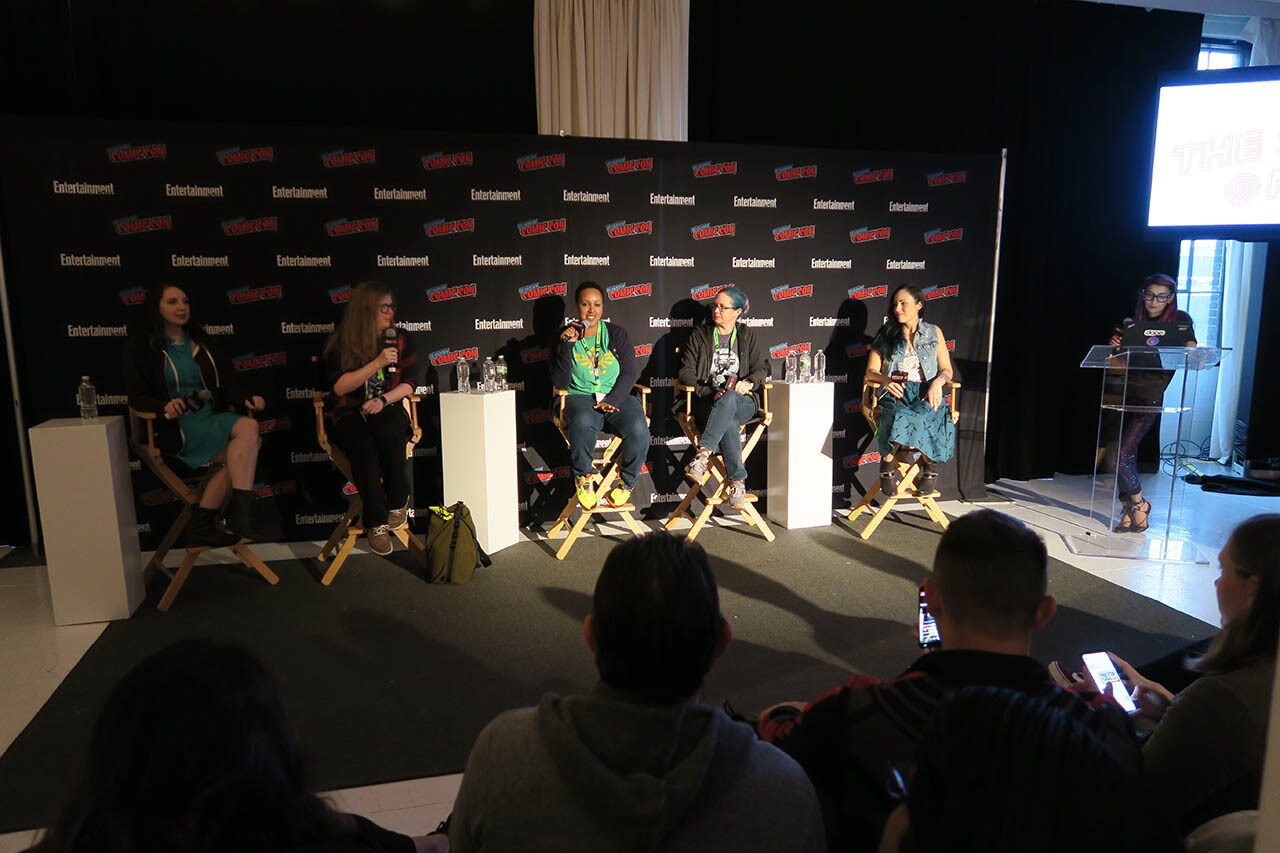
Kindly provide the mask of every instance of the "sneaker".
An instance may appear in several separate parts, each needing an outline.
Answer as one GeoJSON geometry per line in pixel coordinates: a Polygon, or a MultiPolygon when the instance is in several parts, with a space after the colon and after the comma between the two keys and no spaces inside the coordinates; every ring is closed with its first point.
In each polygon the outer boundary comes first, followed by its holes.
{"type": "Polygon", "coordinates": [[[576,478],[576,494],[579,504],[585,509],[589,510],[595,507],[597,502],[594,477],[590,475],[581,475],[576,478]]]}
{"type": "Polygon", "coordinates": [[[389,525],[383,524],[374,527],[367,532],[367,537],[369,546],[373,553],[381,556],[385,556],[392,553],[392,548],[389,525]]]}
{"type": "Polygon", "coordinates": [[[399,509],[391,510],[388,515],[388,523],[387,525],[390,530],[397,530],[402,529],[408,526],[409,518],[409,502],[407,499],[405,505],[399,509]]]}
{"type": "Polygon", "coordinates": [[[706,476],[710,458],[710,450],[703,448],[699,448],[695,457],[686,468],[687,475],[695,480],[700,481],[706,476]]]}
{"type": "Polygon", "coordinates": [[[729,502],[732,507],[741,508],[747,503],[746,498],[745,480],[734,480],[729,482],[729,502]]]}
{"type": "Polygon", "coordinates": [[[632,489],[620,485],[611,489],[601,505],[609,507],[616,507],[623,506],[629,503],[632,495],[632,489]]]}

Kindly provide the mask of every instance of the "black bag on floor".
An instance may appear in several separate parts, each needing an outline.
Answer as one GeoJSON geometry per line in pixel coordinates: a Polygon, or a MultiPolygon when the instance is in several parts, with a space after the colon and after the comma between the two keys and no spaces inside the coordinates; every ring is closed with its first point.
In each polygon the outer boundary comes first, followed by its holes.
{"type": "Polygon", "coordinates": [[[450,506],[430,506],[427,519],[425,541],[427,578],[433,583],[463,584],[470,580],[476,566],[491,566],[491,560],[478,543],[470,511],[462,501],[450,506]]]}

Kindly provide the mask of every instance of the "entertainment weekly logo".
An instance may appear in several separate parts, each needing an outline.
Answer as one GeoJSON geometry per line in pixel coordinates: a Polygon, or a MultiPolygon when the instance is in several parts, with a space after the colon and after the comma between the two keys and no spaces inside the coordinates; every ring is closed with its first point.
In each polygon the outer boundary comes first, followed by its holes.
{"type": "Polygon", "coordinates": [[[521,362],[528,365],[546,363],[550,357],[550,348],[546,346],[536,346],[521,350],[519,354],[521,362]]]}
{"type": "Polygon", "coordinates": [[[434,366],[438,367],[452,365],[461,359],[472,360],[477,359],[479,354],[478,347],[469,347],[453,350],[446,348],[434,351],[429,354],[430,363],[434,366]]]}
{"type": "Polygon", "coordinates": [[[894,180],[894,169],[890,168],[882,168],[876,169],[864,168],[859,170],[855,170],[852,174],[855,184],[859,185],[880,182],[888,182],[894,180]]]}
{"type": "Polygon", "coordinates": [[[929,288],[923,291],[923,295],[926,301],[930,301],[958,296],[959,292],[959,285],[941,285],[929,288]]]}
{"type": "Polygon", "coordinates": [[[861,301],[872,298],[884,297],[888,295],[888,285],[880,285],[860,288],[856,287],[848,289],[847,296],[851,299],[861,301]]]}
{"type": "Polygon", "coordinates": [[[363,217],[365,218],[353,219],[343,218],[326,222],[324,228],[328,237],[340,237],[363,233],[377,232],[380,230],[378,217],[363,217]]]}
{"type": "Polygon", "coordinates": [[[714,163],[709,160],[692,165],[692,170],[694,178],[703,178],[727,175],[736,175],[738,171],[738,161],[725,161],[714,163]]]}
{"type": "Polygon", "coordinates": [[[652,296],[653,292],[652,283],[644,283],[628,284],[624,282],[609,286],[606,290],[606,294],[610,300],[619,300],[652,296]]]}
{"type": "Polygon", "coordinates": [[[933,229],[923,233],[923,239],[925,244],[930,245],[944,242],[959,241],[963,239],[963,228],[953,228],[949,229],[933,229]]]}
{"type": "Polygon", "coordinates": [[[607,235],[611,238],[616,238],[651,235],[653,231],[653,224],[651,220],[633,222],[619,221],[606,225],[607,235]]]}
{"type": "Polygon", "coordinates": [[[812,284],[791,285],[783,284],[771,289],[770,293],[773,301],[784,301],[799,298],[807,298],[813,296],[814,288],[812,284]]]}
{"type": "Polygon", "coordinates": [[[113,229],[117,235],[128,236],[143,233],[159,231],[171,231],[173,227],[172,215],[167,214],[139,217],[135,215],[113,220],[113,229]]]}
{"type": "Polygon", "coordinates": [[[264,216],[253,218],[240,217],[220,222],[220,224],[225,237],[235,237],[261,233],[278,232],[278,216],[264,216]]]}
{"type": "Polygon", "coordinates": [[[531,219],[517,224],[517,231],[522,238],[526,238],[558,233],[563,233],[567,231],[567,220],[563,217],[547,220],[531,219]]]}
{"type": "Polygon", "coordinates": [[[816,164],[797,166],[789,164],[784,166],[775,167],[774,172],[775,176],[775,180],[780,182],[801,179],[817,177],[818,169],[816,164]]]}
{"type": "Polygon", "coordinates": [[[471,232],[475,232],[475,219],[470,217],[453,220],[437,219],[423,224],[424,233],[431,238],[471,232]]]}
{"type": "Polygon", "coordinates": [[[123,305],[128,306],[134,306],[144,304],[146,297],[147,290],[139,285],[125,290],[119,291],[118,295],[123,305]]]}
{"type": "Polygon", "coordinates": [[[713,225],[708,222],[691,228],[691,235],[694,240],[701,240],[712,239],[722,237],[732,237],[736,236],[736,223],[731,222],[713,225]]]}
{"type": "Polygon", "coordinates": [[[611,175],[618,175],[639,172],[651,172],[653,168],[653,157],[624,158],[620,157],[606,161],[605,165],[607,173],[611,175]]]}
{"type": "Polygon", "coordinates": [[[873,228],[865,227],[854,229],[849,232],[850,242],[856,244],[879,240],[886,240],[891,238],[891,227],[874,227],[873,228]]]}
{"type": "Polygon", "coordinates": [[[451,153],[437,152],[421,156],[421,163],[424,170],[429,171],[452,168],[473,166],[474,160],[474,155],[472,151],[460,151],[451,153]]]}
{"type": "Polygon", "coordinates": [[[345,304],[352,298],[353,289],[350,285],[332,289],[331,288],[328,292],[331,303],[336,304],[345,304]]]}
{"type": "Polygon", "coordinates": [[[967,171],[963,170],[949,172],[941,171],[930,173],[926,176],[926,182],[928,187],[935,187],[966,183],[967,179],[967,171]]]}
{"type": "Polygon", "coordinates": [[[522,286],[517,290],[521,300],[527,302],[550,296],[566,296],[568,289],[567,282],[563,281],[547,284],[543,284],[536,282],[522,286]]]}
{"type": "Polygon", "coordinates": [[[282,299],[283,285],[267,285],[259,287],[252,287],[246,286],[226,291],[226,296],[231,304],[236,305],[282,299]]]}
{"type": "Polygon", "coordinates": [[[816,227],[812,225],[793,226],[789,224],[772,229],[773,239],[777,242],[809,238],[814,238],[816,231],[816,227]]]}
{"type": "Polygon", "coordinates": [[[706,301],[714,298],[718,293],[727,288],[733,286],[732,284],[715,284],[705,283],[693,286],[691,289],[691,298],[697,301],[706,301]]]}
{"type": "Polygon", "coordinates": [[[156,143],[137,145],[126,143],[106,148],[105,152],[108,161],[112,163],[128,163],[163,159],[167,159],[167,145],[163,143],[156,143]]]}
{"type": "Polygon", "coordinates": [[[549,154],[529,154],[516,158],[516,165],[519,172],[526,172],[555,168],[564,167],[566,163],[566,154],[562,152],[549,154]]]}
{"type": "Polygon", "coordinates": [[[233,357],[232,362],[233,368],[238,372],[243,372],[271,367],[284,366],[287,362],[286,352],[275,352],[259,355],[254,353],[233,357]]]}
{"type": "Polygon", "coordinates": [[[376,164],[377,159],[376,150],[371,148],[352,151],[340,149],[320,154],[323,167],[328,169],[372,165],[376,164]]]}
{"type": "Polygon", "coordinates": [[[425,291],[428,301],[434,303],[459,299],[476,297],[478,288],[476,283],[463,283],[465,284],[451,285],[445,284],[430,288],[425,291]]]}
{"type": "Polygon", "coordinates": [[[220,166],[227,167],[274,161],[274,146],[257,146],[246,148],[237,146],[216,151],[215,158],[220,166]]]}
{"type": "Polygon", "coordinates": [[[811,342],[797,343],[796,344],[782,343],[774,345],[770,347],[770,358],[774,360],[779,360],[784,359],[791,354],[805,354],[811,352],[811,342]]]}

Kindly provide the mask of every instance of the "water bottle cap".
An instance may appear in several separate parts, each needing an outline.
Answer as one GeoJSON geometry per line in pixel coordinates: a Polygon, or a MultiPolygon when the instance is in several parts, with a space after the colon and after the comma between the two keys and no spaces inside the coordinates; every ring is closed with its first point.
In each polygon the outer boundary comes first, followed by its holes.
{"type": "Polygon", "coordinates": [[[81,377],[82,381],[88,382],[91,378],[87,375],[85,375],[81,377]]]}

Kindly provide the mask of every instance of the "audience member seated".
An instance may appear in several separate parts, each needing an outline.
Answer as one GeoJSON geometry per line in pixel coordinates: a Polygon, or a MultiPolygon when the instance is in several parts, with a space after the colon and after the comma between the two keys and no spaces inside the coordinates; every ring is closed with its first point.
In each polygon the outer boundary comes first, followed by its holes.
{"type": "Polygon", "coordinates": [[[1207,653],[1190,664],[1201,676],[1176,695],[1162,685],[1141,676],[1133,666],[1111,654],[1122,674],[1132,682],[1140,714],[1158,722],[1144,749],[1147,779],[1175,814],[1185,833],[1219,815],[1258,808],[1280,625],[1280,514],[1265,514],[1245,521],[1234,530],[1219,555],[1221,574],[1215,583],[1223,628],[1213,640],[1207,653]]]}
{"type": "Polygon", "coordinates": [[[941,649],[921,656],[902,675],[887,681],[859,675],[809,704],[783,703],[760,714],[759,735],[783,749],[804,767],[820,796],[831,850],[875,850],[884,820],[894,806],[885,789],[885,770],[890,764],[910,762],[925,725],[948,691],[967,686],[997,686],[1040,698],[1096,734],[1119,763],[1138,773],[1142,762],[1130,719],[1109,700],[1094,695],[1089,702],[1054,683],[1046,667],[1029,657],[1031,636],[1053,618],[1057,601],[1047,593],[1047,554],[1042,540],[1021,522],[989,509],[957,518],[942,537],[935,556],[933,574],[924,581],[927,599],[941,635],[941,649]]]}
{"type": "Polygon", "coordinates": [[[452,850],[633,851],[819,851],[825,849],[819,808],[812,786],[792,759],[756,738],[749,726],[731,721],[723,711],[700,704],[696,696],[711,664],[729,645],[731,631],[719,608],[717,584],[703,549],[662,531],[622,543],[611,551],[596,582],[592,611],[582,626],[586,644],[595,656],[600,682],[591,693],[544,697],[538,706],[501,714],[481,732],[469,758],[450,824],[452,850]]]}
{"type": "Polygon", "coordinates": [[[260,441],[259,428],[253,419],[231,410],[252,413],[264,408],[263,397],[244,393],[229,362],[210,345],[200,324],[194,321],[187,293],[178,286],[164,286],[148,290],[140,332],[127,342],[123,355],[123,375],[128,404],[135,411],[155,414],[155,441],[161,451],[172,454],[192,470],[208,465],[221,466],[208,482],[186,530],[185,546],[224,547],[254,536],[251,515],[254,498],[253,486],[260,441]],[[230,533],[217,528],[217,515],[226,501],[229,488],[231,495],[226,518],[230,533]]]}
{"type": "Polygon", "coordinates": [[[235,645],[199,639],[179,642],[143,661],[113,687],[94,726],[86,760],[65,806],[32,853],[231,851],[238,853],[355,853],[448,850],[443,834],[414,839],[384,829],[361,817],[335,812],[307,787],[307,768],[289,725],[275,679],[249,650],[235,645]]]}
{"type": "Polygon", "coordinates": [[[905,801],[891,814],[880,843],[880,853],[980,850],[984,853],[1074,853],[1081,850],[1112,850],[1130,853],[1172,853],[1183,850],[1181,838],[1166,815],[1154,808],[1135,771],[1117,763],[1100,741],[1067,712],[1019,692],[995,687],[965,687],[948,696],[922,732],[913,767],[894,767],[890,784],[905,801]]]}

